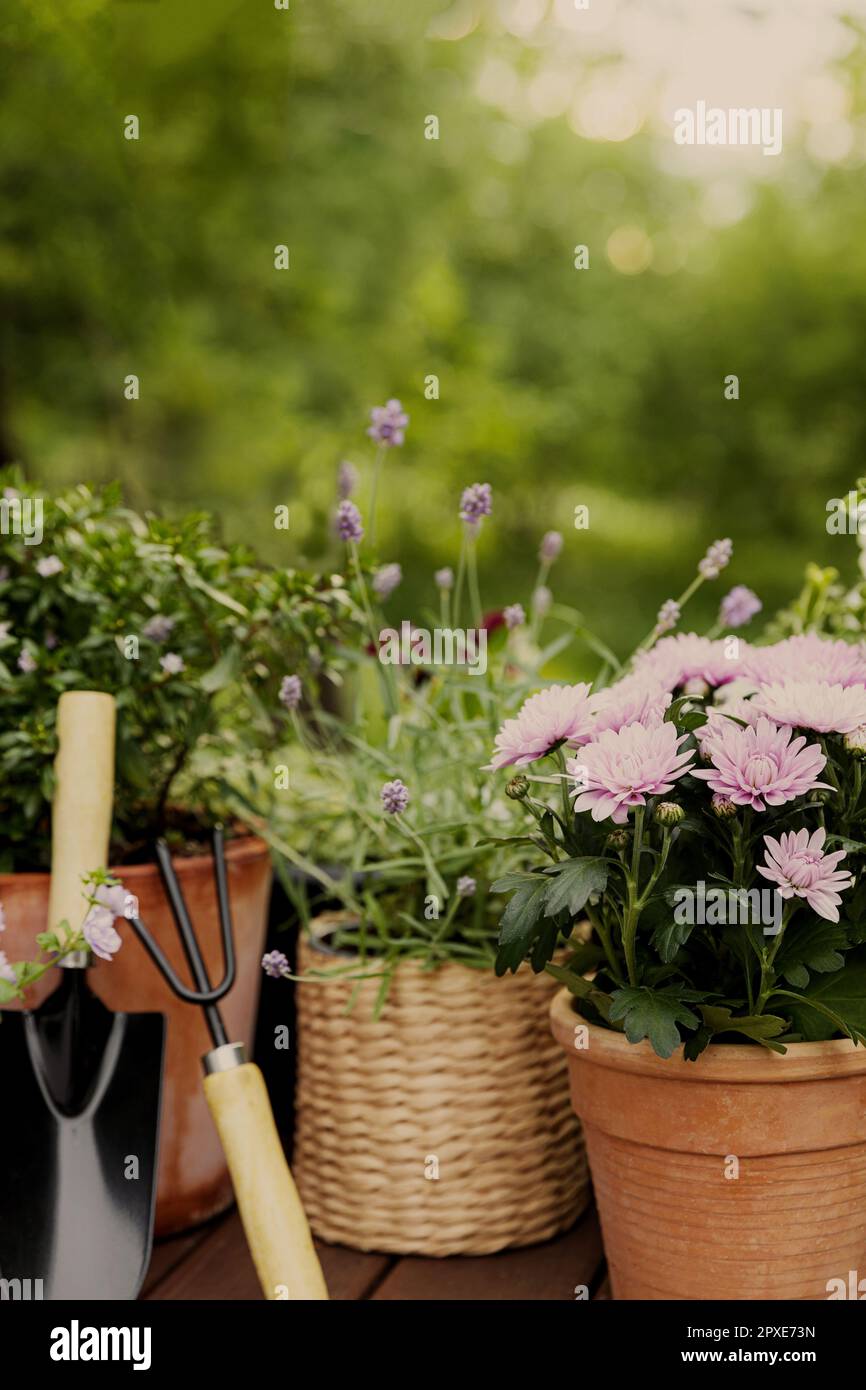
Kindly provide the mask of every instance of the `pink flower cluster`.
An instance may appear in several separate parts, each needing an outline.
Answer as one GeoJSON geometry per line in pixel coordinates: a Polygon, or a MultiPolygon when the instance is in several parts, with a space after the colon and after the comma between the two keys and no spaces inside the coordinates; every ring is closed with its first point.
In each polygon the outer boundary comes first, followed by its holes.
{"type": "Polygon", "coordinates": [[[576,809],[622,824],[630,807],[644,805],[648,797],[669,793],[676,781],[688,772],[705,781],[716,796],[756,811],[783,805],[816,790],[833,789],[819,778],[827,760],[819,743],[796,731],[850,735],[866,729],[866,648],[809,634],[759,649],[730,638],[714,640],[691,633],[665,637],[635,659],[633,671],[606,690],[594,693],[588,684],[550,686],[527,699],[515,718],[506,720],[496,738],[490,768],[528,765],[562,746],[579,751],[566,766],[573,783],[576,809]],[[698,767],[664,714],[677,693],[716,699],[697,738],[707,767],[698,767]]]}

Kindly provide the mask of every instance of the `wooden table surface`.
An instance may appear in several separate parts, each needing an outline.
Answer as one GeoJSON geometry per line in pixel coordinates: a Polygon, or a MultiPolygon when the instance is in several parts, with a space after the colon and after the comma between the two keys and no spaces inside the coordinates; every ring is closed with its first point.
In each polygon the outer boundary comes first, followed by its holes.
{"type": "MultiPolygon", "coordinates": [[[[475,1300],[575,1300],[582,1285],[594,1299],[608,1297],[600,1235],[595,1211],[591,1209],[568,1234],[544,1244],[482,1257],[419,1258],[364,1253],[316,1241],[332,1300],[470,1301],[475,1300]]],[[[259,1300],[261,1294],[236,1210],[193,1232],[157,1242],[142,1297],[151,1300],[259,1300]]]]}

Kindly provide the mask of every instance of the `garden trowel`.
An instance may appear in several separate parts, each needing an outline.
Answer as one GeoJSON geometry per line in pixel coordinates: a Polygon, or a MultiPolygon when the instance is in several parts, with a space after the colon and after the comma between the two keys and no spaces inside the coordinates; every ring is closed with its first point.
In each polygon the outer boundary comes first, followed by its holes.
{"type": "MultiPolygon", "coordinates": [[[[165,1022],[161,1014],[113,1014],[91,993],[86,976],[92,964],[90,951],[77,951],[61,959],[61,983],[36,1011],[0,1015],[0,1074],[3,1090],[3,1124],[0,1136],[0,1279],[12,1282],[13,1296],[51,1299],[119,1300],[136,1298],[148,1266],[152,1237],[165,1022]]],[[[52,871],[48,927],[63,939],[62,922],[77,931],[88,909],[81,877],[107,864],[114,777],[115,703],[109,694],[77,691],[62,694],[57,710],[58,748],[52,820],[52,871]]]]}

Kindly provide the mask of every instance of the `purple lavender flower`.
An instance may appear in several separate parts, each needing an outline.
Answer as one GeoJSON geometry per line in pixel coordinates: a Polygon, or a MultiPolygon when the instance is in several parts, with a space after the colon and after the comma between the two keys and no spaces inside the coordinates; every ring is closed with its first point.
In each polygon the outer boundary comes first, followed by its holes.
{"type": "Polygon", "coordinates": [[[762,608],[762,603],[755,593],[746,586],[737,585],[722,600],[719,613],[719,622],[724,626],[731,628],[737,628],[746,625],[762,608]]]}
{"type": "Polygon", "coordinates": [[[475,894],[477,885],[475,879],[470,876],[461,876],[458,880],[456,886],[456,890],[459,897],[469,897],[475,894]]]}
{"type": "Polygon", "coordinates": [[[698,571],[703,578],[710,580],[717,578],[723,568],[727,566],[731,558],[733,547],[730,539],[726,538],[712,543],[698,566],[698,571]]]}
{"type": "Polygon", "coordinates": [[[289,710],[295,710],[302,700],[302,683],[298,675],[292,674],[284,677],[281,683],[279,694],[279,701],[289,710]]]}
{"type": "Polygon", "coordinates": [[[391,563],[383,566],[377,570],[372,580],[372,587],[377,596],[382,600],[386,600],[402,581],[402,570],[399,563],[391,563]]]}
{"type": "Polygon", "coordinates": [[[382,786],[380,794],[383,808],[387,813],[395,815],[404,812],[409,802],[409,791],[400,778],[387,782],[382,786]]]}
{"type": "Polygon", "coordinates": [[[356,489],[359,479],[358,471],[354,464],[344,459],[339,465],[337,479],[337,491],[339,499],[346,500],[350,498],[356,489]]]}
{"type": "Polygon", "coordinates": [[[0,950],[0,979],[12,985],[17,985],[17,977],[14,969],[4,951],[0,950]]]}
{"type": "Polygon", "coordinates": [[[337,508],[335,518],[335,529],[338,536],[342,541],[359,543],[363,539],[364,532],[361,515],[356,505],[347,499],[340,502],[337,508]]]}
{"type": "Polygon", "coordinates": [[[162,643],[169,637],[175,625],[175,620],[165,615],[156,614],[147,621],[142,630],[143,637],[156,643],[162,643]]]}
{"type": "Polygon", "coordinates": [[[285,954],[277,950],[273,950],[263,955],[261,963],[262,968],[269,977],[273,978],[290,977],[289,963],[285,954]]]}
{"type": "Polygon", "coordinates": [[[367,431],[368,436],[377,443],[386,447],[401,446],[404,442],[404,433],[409,421],[409,416],[404,412],[400,400],[391,399],[382,407],[375,407],[370,411],[371,424],[367,431]]]}
{"type": "Polygon", "coordinates": [[[524,607],[519,603],[515,603],[504,608],[503,615],[506,627],[510,630],[516,628],[525,624],[526,618],[524,607]]]}
{"type": "Polygon", "coordinates": [[[453,588],[454,582],[454,575],[453,570],[449,567],[445,567],[436,571],[434,576],[437,588],[443,591],[449,591],[453,588]]]}
{"type": "Polygon", "coordinates": [[[461,496],[459,515],[463,521],[473,526],[478,526],[483,518],[492,515],[492,492],[491,485],[487,483],[475,483],[465,488],[461,496]]]}
{"type": "Polygon", "coordinates": [[[185,662],[179,654],[170,652],[160,658],[159,663],[164,672],[169,675],[180,674],[185,668],[185,662]]]}
{"type": "Polygon", "coordinates": [[[539,559],[543,562],[550,564],[554,562],[561,552],[563,545],[563,538],[560,532],[554,531],[548,531],[544,536],[541,543],[539,553],[539,559]]]}
{"type": "Polygon", "coordinates": [[[658,612],[656,623],[656,633],[663,633],[669,631],[676,626],[680,619],[681,611],[677,601],[668,598],[661,606],[658,612]]]}
{"type": "Polygon", "coordinates": [[[55,555],[51,555],[43,558],[38,561],[36,565],[36,570],[40,577],[45,578],[51,577],[61,572],[64,568],[63,562],[55,555]]]}
{"type": "Polygon", "coordinates": [[[25,648],[20,654],[17,660],[17,664],[18,668],[23,674],[28,675],[34,673],[37,669],[37,663],[32,654],[25,648]]]}
{"type": "Polygon", "coordinates": [[[95,954],[102,959],[110,961],[122,945],[122,939],[113,926],[115,915],[111,908],[96,906],[90,909],[82,928],[86,943],[95,954]]]}

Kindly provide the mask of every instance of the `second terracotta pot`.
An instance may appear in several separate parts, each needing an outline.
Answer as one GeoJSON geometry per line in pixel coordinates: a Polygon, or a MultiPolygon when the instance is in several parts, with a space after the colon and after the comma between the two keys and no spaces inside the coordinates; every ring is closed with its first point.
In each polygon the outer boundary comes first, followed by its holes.
{"type": "Polygon", "coordinates": [[[647,1042],[632,1046],[621,1033],[586,1024],[574,1011],[572,995],[563,989],[551,1003],[552,1027],[568,1058],[572,1103],[583,1124],[615,1299],[736,1300],[826,1299],[855,1273],[866,1279],[866,1049],[847,1040],[790,1045],[784,1057],[751,1045],[713,1045],[695,1062],[658,1058],[647,1042]]]}
{"type": "MultiPolygon", "coordinates": [[[[90,971],[90,986],[112,1011],[163,1012],[168,1020],[160,1142],[156,1235],[166,1235],[196,1224],[225,1209],[232,1201],[232,1188],[220,1142],[203,1094],[201,1056],[212,1047],[201,1009],[179,1001],[169,989],[130,929],[121,928],[125,943],[112,962],[97,962],[90,971]]],[[[220,1006],[230,1038],[251,1045],[261,976],[260,966],[271,883],[270,851],[262,840],[251,837],[230,842],[225,851],[238,966],[236,983],[220,1006]]],[[[8,924],[2,943],[12,961],[34,955],[36,933],[47,929],[48,874],[0,875],[0,897],[8,924]]],[[[211,978],[218,982],[223,970],[216,894],[210,856],[179,858],[174,863],[211,978]]],[[[114,870],[128,891],[138,897],[141,916],[183,980],[191,982],[178,935],[156,866],[148,863],[114,870]]],[[[34,1008],[56,987],[59,971],[53,969],[28,995],[28,1004],[34,1008]]]]}

